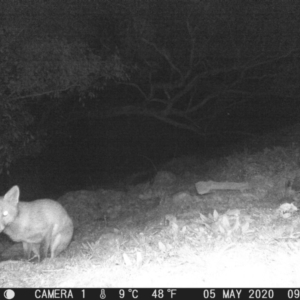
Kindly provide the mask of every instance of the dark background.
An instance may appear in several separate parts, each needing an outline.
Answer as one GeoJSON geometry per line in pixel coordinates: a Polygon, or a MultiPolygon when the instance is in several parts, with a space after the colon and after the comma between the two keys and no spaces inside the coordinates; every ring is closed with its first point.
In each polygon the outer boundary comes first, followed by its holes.
{"type": "Polygon", "coordinates": [[[208,159],[221,154],[223,148],[248,139],[298,123],[300,112],[299,98],[300,72],[300,7],[297,2],[269,1],[165,1],[113,1],[41,1],[37,3],[30,1],[1,2],[1,57],[0,66],[3,71],[0,79],[1,111],[0,151],[1,167],[1,193],[16,183],[20,186],[24,198],[51,196],[56,197],[67,191],[91,188],[109,188],[133,173],[144,171],[155,172],[166,162],[184,155],[194,155],[208,159]],[[85,46],[79,49],[78,42],[85,46]],[[90,59],[89,67],[84,63],[90,59]]]}

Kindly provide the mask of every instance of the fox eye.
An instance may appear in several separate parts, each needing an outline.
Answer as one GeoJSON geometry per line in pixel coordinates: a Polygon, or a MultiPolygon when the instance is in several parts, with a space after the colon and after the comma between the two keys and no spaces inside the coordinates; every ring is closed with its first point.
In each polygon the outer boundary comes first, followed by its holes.
{"type": "Polygon", "coordinates": [[[3,213],[2,213],[5,218],[8,214],[8,211],[3,211],[3,213]]]}

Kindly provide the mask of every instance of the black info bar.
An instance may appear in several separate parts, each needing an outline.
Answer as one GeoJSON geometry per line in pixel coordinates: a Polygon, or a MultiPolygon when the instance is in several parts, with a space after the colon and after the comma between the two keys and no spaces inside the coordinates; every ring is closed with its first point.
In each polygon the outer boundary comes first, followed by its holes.
{"type": "Polygon", "coordinates": [[[132,299],[175,299],[245,299],[276,299],[280,300],[291,299],[300,299],[300,289],[294,288],[35,288],[37,289],[29,288],[10,288],[4,289],[3,287],[0,291],[0,299],[89,299],[125,299],[123,300],[132,299]]]}

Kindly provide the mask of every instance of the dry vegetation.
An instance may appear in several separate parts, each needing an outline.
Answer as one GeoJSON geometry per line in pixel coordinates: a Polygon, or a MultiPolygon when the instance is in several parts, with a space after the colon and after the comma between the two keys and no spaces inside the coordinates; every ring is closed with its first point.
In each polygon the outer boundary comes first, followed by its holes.
{"type": "MultiPolygon", "coordinates": [[[[58,199],[67,209],[74,221],[75,231],[74,239],[67,251],[55,260],[47,259],[40,263],[11,260],[12,252],[18,254],[20,249],[19,245],[14,245],[1,254],[5,260],[0,263],[0,287],[7,287],[214,287],[300,287],[300,246],[299,242],[300,230],[300,216],[297,209],[300,199],[300,147],[295,143],[285,143],[281,147],[279,138],[277,145],[263,146],[263,149],[249,150],[204,162],[192,157],[187,157],[173,161],[165,166],[150,180],[139,185],[129,186],[122,190],[103,190],[70,192],[58,199]],[[195,183],[201,180],[240,182],[248,182],[250,187],[245,191],[225,190],[217,190],[200,196],[195,189],[195,183]]],[[[263,140],[274,140],[270,134],[263,140]]]]}

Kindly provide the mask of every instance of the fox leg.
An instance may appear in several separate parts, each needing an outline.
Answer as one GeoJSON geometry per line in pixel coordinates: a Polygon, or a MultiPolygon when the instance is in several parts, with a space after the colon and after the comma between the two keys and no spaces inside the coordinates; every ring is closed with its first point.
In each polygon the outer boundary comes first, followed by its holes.
{"type": "Polygon", "coordinates": [[[40,243],[31,243],[23,242],[23,248],[25,256],[28,260],[32,259],[33,258],[37,257],[37,258],[40,263],[40,243]],[[31,255],[32,251],[34,254],[34,256],[32,258],[31,255]]]}
{"type": "MultiPolygon", "coordinates": [[[[46,258],[48,256],[49,248],[51,249],[52,247],[52,242],[53,244],[52,240],[53,228],[51,225],[51,227],[46,234],[45,238],[44,236],[43,245],[43,249],[44,257],[46,258]]],[[[52,259],[52,254],[51,257],[52,259]]]]}

